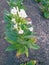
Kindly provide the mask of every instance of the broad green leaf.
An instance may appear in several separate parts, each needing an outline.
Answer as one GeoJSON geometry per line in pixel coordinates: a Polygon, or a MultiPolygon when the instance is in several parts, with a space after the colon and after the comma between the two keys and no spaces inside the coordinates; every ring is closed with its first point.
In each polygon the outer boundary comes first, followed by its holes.
{"type": "Polygon", "coordinates": [[[23,44],[28,44],[29,42],[24,39],[18,38],[17,41],[19,43],[25,45],[23,44]]]}
{"type": "Polygon", "coordinates": [[[40,0],[34,0],[39,3],[40,2],[42,1],[40,0]]]}
{"type": "Polygon", "coordinates": [[[12,31],[6,31],[6,36],[14,42],[17,42],[18,36],[18,34],[16,32],[12,31]]]}
{"type": "Polygon", "coordinates": [[[33,43],[28,43],[27,47],[28,45],[28,48],[35,49],[35,50],[40,48],[37,44],[33,43]]]}
{"type": "Polygon", "coordinates": [[[37,63],[33,60],[32,60],[28,62],[27,65],[35,65],[37,63]]]}
{"type": "Polygon", "coordinates": [[[33,63],[31,61],[26,64],[28,65],[33,65],[33,63]]]}
{"type": "Polygon", "coordinates": [[[4,38],[10,43],[13,44],[17,43],[16,42],[7,37],[4,38]]]}
{"type": "Polygon", "coordinates": [[[27,47],[33,49],[32,45],[33,44],[29,43],[28,42],[27,47]]]}
{"type": "Polygon", "coordinates": [[[33,60],[31,60],[31,61],[26,64],[28,65],[35,65],[37,63],[33,60]]]}
{"type": "Polygon", "coordinates": [[[44,12],[44,16],[45,18],[49,18],[49,12],[44,12]]]}
{"type": "Polygon", "coordinates": [[[25,64],[21,64],[19,65],[23,65],[25,64]]]}
{"type": "Polygon", "coordinates": [[[5,22],[11,24],[11,20],[12,14],[11,16],[8,12],[6,15],[5,13],[4,20],[5,22]]]}
{"type": "Polygon", "coordinates": [[[7,4],[9,4],[11,8],[14,7],[18,6],[20,10],[21,9],[24,8],[24,5],[22,4],[23,0],[11,0],[7,2],[9,3],[7,4]]]}
{"type": "Polygon", "coordinates": [[[16,6],[17,5],[17,1],[15,0],[9,0],[8,3],[11,8],[16,6]]]}
{"type": "Polygon", "coordinates": [[[28,58],[28,49],[25,45],[25,53],[28,58]]]}
{"type": "Polygon", "coordinates": [[[32,44],[32,49],[39,49],[40,47],[36,44],[32,44]]]}
{"type": "Polygon", "coordinates": [[[34,38],[39,38],[37,36],[31,35],[26,35],[28,36],[24,36],[24,38],[29,38],[27,39],[34,38]]]}
{"type": "Polygon", "coordinates": [[[24,54],[25,53],[25,49],[26,48],[22,47],[20,48],[19,48],[18,52],[20,52],[20,54],[24,54]]]}
{"type": "Polygon", "coordinates": [[[5,50],[7,51],[11,51],[16,50],[16,45],[12,45],[10,46],[5,50]]]}
{"type": "Polygon", "coordinates": [[[21,47],[17,49],[17,51],[16,56],[19,57],[20,55],[25,53],[25,51],[24,47],[21,47]]]}
{"type": "Polygon", "coordinates": [[[23,63],[19,65],[36,65],[36,60],[32,60],[28,62],[23,64],[23,63]]]}
{"type": "Polygon", "coordinates": [[[36,60],[31,60],[32,64],[32,65],[36,65],[36,60]]]}

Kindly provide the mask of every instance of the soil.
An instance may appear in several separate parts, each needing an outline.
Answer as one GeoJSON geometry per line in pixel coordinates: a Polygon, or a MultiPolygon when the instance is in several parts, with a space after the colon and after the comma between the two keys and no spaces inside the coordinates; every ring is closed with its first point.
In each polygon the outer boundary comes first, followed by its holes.
{"type": "Polygon", "coordinates": [[[8,44],[4,38],[5,36],[4,32],[5,34],[5,25],[3,17],[4,17],[4,12],[5,8],[7,10],[9,10],[9,7],[7,3],[7,0],[0,0],[0,65],[20,65],[20,63],[30,61],[28,60],[36,59],[38,63],[36,64],[39,65],[49,65],[49,19],[46,19],[43,17],[38,5],[35,1],[36,0],[24,0],[24,4],[26,7],[26,11],[28,15],[28,18],[29,16],[32,20],[32,24],[36,27],[34,27],[34,32],[36,32],[38,36],[38,42],[37,43],[40,47],[40,49],[38,50],[33,50],[29,49],[29,56],[27,59],[25,55],[23,55],[19,58],[18,59],[15,55],[15,51],[10,52],[6,52],[5,49],[9,46],[9,42],[8,44]]]}

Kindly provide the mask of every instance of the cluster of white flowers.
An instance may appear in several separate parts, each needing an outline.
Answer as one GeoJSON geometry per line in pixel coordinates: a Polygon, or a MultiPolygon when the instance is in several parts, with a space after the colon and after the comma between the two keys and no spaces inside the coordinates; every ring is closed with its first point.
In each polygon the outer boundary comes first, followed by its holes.
{"type": "Polygon", "coordinates": [[[24,18],[28,17],[27,16],[27,15],[24,9],[20,9],[20,12],[18,12],[19,16],[19,17],[24,18]]]}
{"type": "MultiPolygon", "coordinates": [[[[16,15],[18,14],[20,16],[18,17],[25,18],[27,17],[27,15],[24,9],[20,9],[20,11],[18,7],[13,7],[11,10],[11,14],[16,15]]],[[[11,18],[13,19],[11,20],[14,24],[14,29],[18,29],[18,26],[16,21],[15,18],[11,18]]],[[[20,34],[23,34],[24,32],[25,31],[20,28],[21,29],[17,32],[20,34]]],[[[28,21],[26,22],[28,26],[28,24],[32,25],[32,21],[28,21]]],[[[32,33],[33,31],[33,27],[31,27],[27,29],[30,30],[32,33]]]]}
{"type": "Polygon", "coordinates": [[[11,14],[16,15],[17,15],[18,10],[19,12],[18,6],[17,8],[13,7],[11,10],[11,14]]]}
{"type": "Polygon", "coordinates": [[[15,7],[14,6],[11,10],[11,14],[16,15],[17,15],[18,12],[19,17],[24,18],[28,17],[27,16],[27,15],[24,9],[20,9],[20,12],[18,6],[17,8],[15,7]]]}

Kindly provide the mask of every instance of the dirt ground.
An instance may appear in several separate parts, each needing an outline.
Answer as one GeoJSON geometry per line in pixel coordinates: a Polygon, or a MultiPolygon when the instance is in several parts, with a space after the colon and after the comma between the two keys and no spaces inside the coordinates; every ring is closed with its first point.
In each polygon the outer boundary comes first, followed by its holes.
{"type": "Polygon", "coordinates": [[[24,0],[24,3],[26,7],[26,11],[28,15],[28,18],[29,16],[32,20],[33,25],[35,26],[34,30],[37,34],[39,37],[37,44],[41,47],[40,48],[39,50],[33,50],[29,49],[29,56],[27,59],[25,55],[23,55],[18,59],[15,55],[15,51],[9,52],[5,52],[5,49],[9,46],[9,42],[8,44],[4,38],[5,36],[4,31],[5,33],[5,25],[3,17],[4,15],[4,11],[5,9],[9,10],[9,7],[7,3],[5,2],[8,0],[0,0],[0,65],[20,65],[20,63],[27,61],[29,61],[31,59],[36,59],[39,63],[36,65],[49,65],[49,20],[45,19],[42,15],[37,3],[33,0],[24,0]]]}

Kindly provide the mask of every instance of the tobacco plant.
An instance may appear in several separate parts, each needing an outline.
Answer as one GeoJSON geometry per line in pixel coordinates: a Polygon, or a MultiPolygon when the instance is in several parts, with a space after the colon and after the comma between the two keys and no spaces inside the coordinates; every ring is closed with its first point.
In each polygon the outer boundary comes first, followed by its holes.
{"type": "Polygon", "coordinates": [[[11,51],[16,50],[17,51],[16,56],[18,57],[22,54],[26,54],[27,58],[28,56],[28,48],[35,49],[39,49],[39,47],[36,43],[35,45],[37,39],[36,38],[34,35],[33,29],[32,22],[25,19],[28,17],[25,11],[24,6],[22,2],[24,0],[11,0],[9,1],[8,2],[8,3],[10,7],[10,11],[8,12],[9,11],[5,11],[5,14],[4,19],[6,24],[5,28],[6,27],[5,37],[6,35],[5,39],[11,44],[6,50],[7,51],[11,51]]]}

